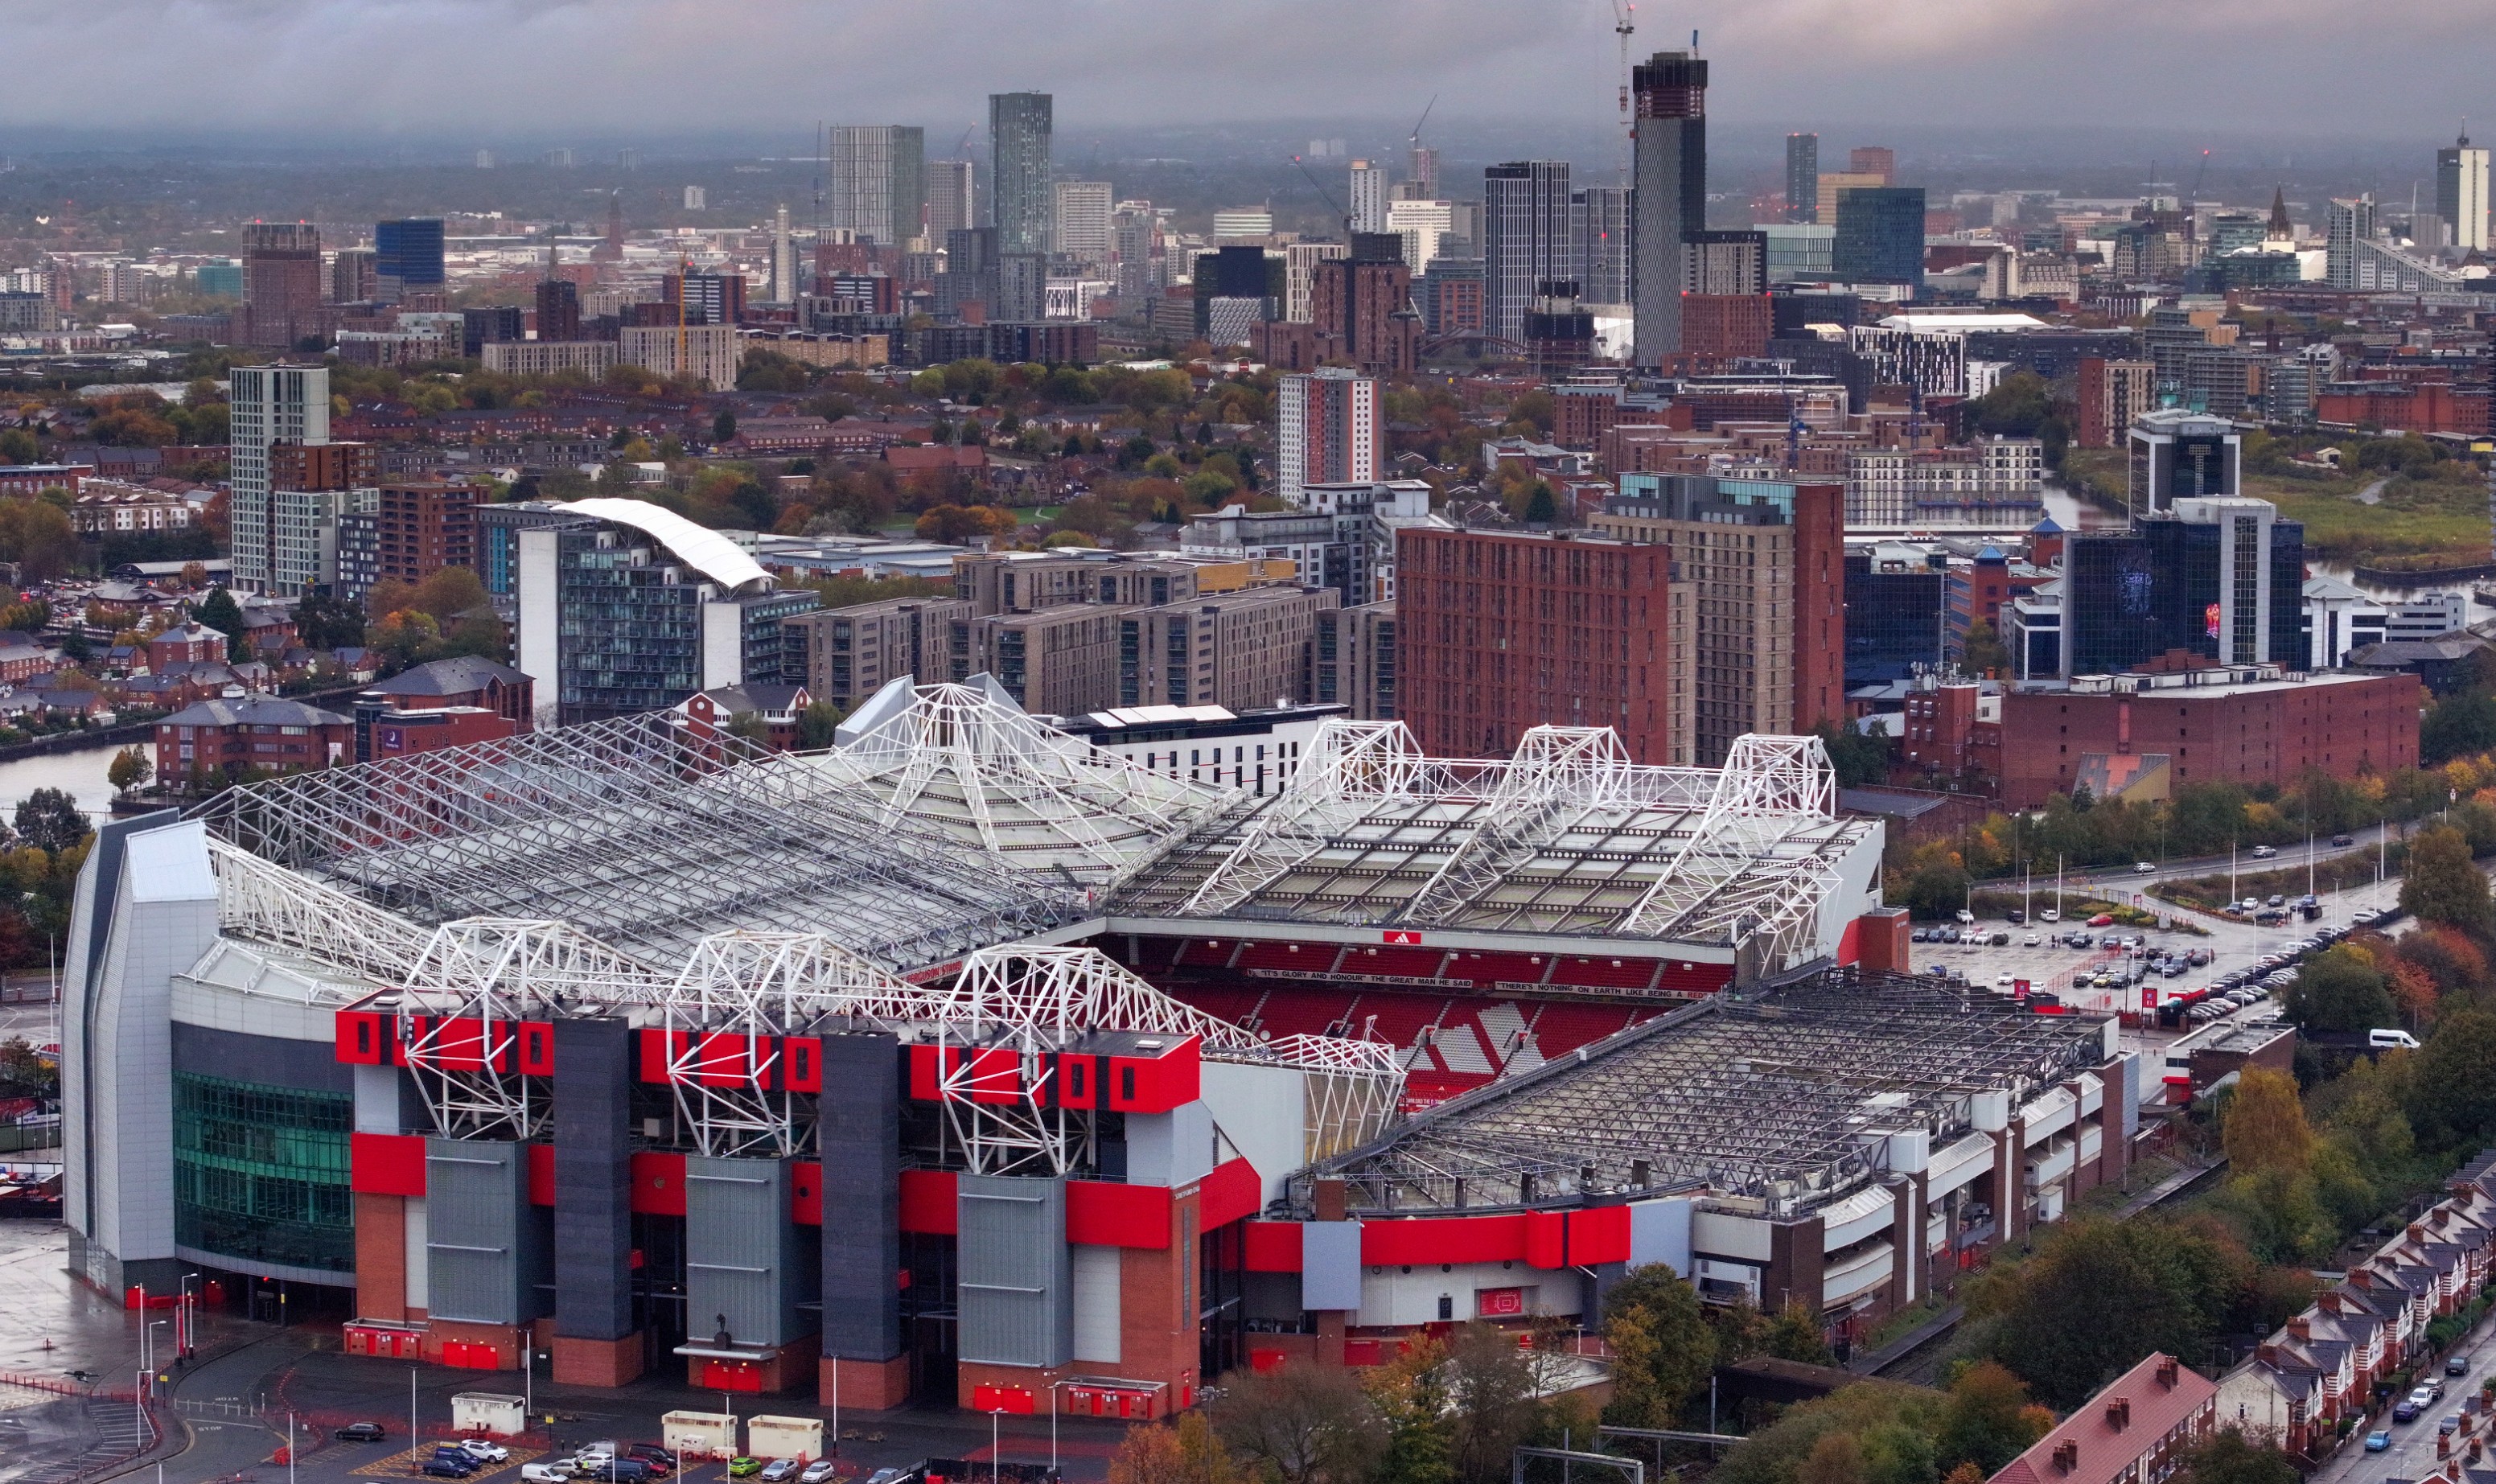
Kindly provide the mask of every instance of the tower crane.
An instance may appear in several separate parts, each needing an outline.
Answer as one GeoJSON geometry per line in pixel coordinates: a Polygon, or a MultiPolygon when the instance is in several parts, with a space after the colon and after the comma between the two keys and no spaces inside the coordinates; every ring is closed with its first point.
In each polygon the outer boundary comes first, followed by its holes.
{"type": "Polygon", "coordinates": [[[2199,165],[2190,193],[2180,204],[2187,213],[2192,212],[2204,181],[2212,151],[2205,148],[2200,153],[2199,165]]]}
{"type": "Polygon", "coordinates": [[[1617,164],[1620,187],[1626,188],[1630,185],[1632,144],[1635,138],[1635,123],[1632,110],[1631,67],[1631,39],[1635,30],[1635,5],[1627,0],[1611,0],[1615,23],[1613,29],[1618,40],[1618,108],[1622,129],[1617,164]]]}
{"type": "Polygon", "coordinates": [[[1343,226],[1344,239],[1348,244],[1352,239],[1353,218],[1336,201],[1309,169],[1300,155],[1295,154],[1291,159],[1329,209],[1336,213],[1343,226]]]}

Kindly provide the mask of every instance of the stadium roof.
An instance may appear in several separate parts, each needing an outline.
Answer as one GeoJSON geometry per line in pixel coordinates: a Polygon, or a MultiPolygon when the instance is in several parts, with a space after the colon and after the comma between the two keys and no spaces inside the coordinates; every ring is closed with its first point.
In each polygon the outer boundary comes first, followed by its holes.
{"type": "Polygon", "coordinates": [[[1772,1215],[1794,1215],[1865,1184],[1887,1167],[1888,1133],[1924,1134],[1934,1150],[1973,1128],[1978,1096],[2007,1095],[2006,1113],[2032,1096],[2106,1060],[2106,1019],[2039,1015],[1981,990],[1953,989],[1904,976],[1831,971],[1759,997],[1718,996],[1624,1031],[1571,1057],[1487,1087],[1415,1118],[1384,1140],[1323,1164],[1295,1181],[1294,1201],[1306,1209],[1313,1178],[1344,1178],[1353,1211],[1381,1214],[1576,1202],[1584,1195],[1690,1184],[1763,1200],[1772,1215]]]}
{"type": "Polygon", "coordinates": [[[568,502],[562,510],[633,527],[657,540],[677,557],[731,591],[771,584],[768,573],[731,540],[653,503],[636,499],[597,497],[568,502]]]}

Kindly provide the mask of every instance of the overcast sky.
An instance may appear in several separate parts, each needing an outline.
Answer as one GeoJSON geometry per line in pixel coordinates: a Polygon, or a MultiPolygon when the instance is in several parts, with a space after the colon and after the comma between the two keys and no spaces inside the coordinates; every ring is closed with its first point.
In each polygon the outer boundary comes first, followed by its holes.
{"type": "MultiPolygon", "coordinates": [[[[1609,0],[0,0],[9,82],[0,89],[0,126],[198,130],[302,130],[450,140],[789,129],[800,140],[816,119],[961,126],[983,114],[983,94],[1021,87],[1054,92],[1060,132],[1181,121],[1414,116],[1435,91],[1450,120],[1511,118],[1600,125],[1611,116],[1618,56],[1609,0]]],[[[1652,0],[1638,11],[1638,51],[1685,44],[1694,25],[1714,67],[1711,111],[1730,122],[2136,125],[2259,131],[2307,138],[2449,137],[2467,112],[2496,136],[2496,0],[1749,0],[1669,7],[1652,0]]]]}

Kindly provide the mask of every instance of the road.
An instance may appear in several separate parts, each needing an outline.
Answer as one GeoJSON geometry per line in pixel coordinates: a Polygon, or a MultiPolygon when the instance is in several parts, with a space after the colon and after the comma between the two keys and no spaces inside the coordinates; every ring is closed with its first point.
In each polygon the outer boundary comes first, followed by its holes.
{"type": "MultiPolygon", "coordinates": [[[[2305,866],[2309,857],[2306,846],[2282,847],[2276,858],[2256,859],[2249,850],[2194,857],[2175,857],[2155,863],[2154,871],[2140,874],[2126,866],[2066,873],[2064,880],[2066,893],[2079,889],[2126,892],[2140,891],[2149,883],[2226,873],[2232,863],[2239,874],[2250,875],[2305,866]]],[[[2375,825],[2353,830],[2349,847],[2333,847],[2326,838],[2314,841],[2311,858],[2317,863],[2350,855],[2374,852],[2387,827],[2395,840],[2402,838],[2399,826],[2375,825]]],[[[2033,879],[2041,886],[2050,891],[2051,875],[2033,879]]],[[[2000,882],[1990,882],[1987,889],[2000,889],[2000,882]]]]}
{"type": "MultiPolygon", "coordinates": [[[[2496,1366],[2496,1314],[2492,1314],[2478,1325],[2464,1345],[2473,1362],[2464,1377],[2444,1378],[2440,1363],[2434,1370],[2447,1386],[2445,1399],[2421,1414],[2417,1421],[2405,1424],[2391,1422],[2389,1407],[2373,1422],[2363,1423],[2335,1455],[2310,1476],[2310,1484],[2356,1484],[2364,1480],[2418,1479],[2437,1467],[2438,1425],[2443,1417],[2460,1411],[2464,1399],[2477,1391],[2480,1382],[2496,1366]],[[2390,1447],[2383,1453],[2366,1453],[2362,1445],[2365,1433],[2379,1428],[2390,1433],[2390,1447]]],[[[2480,1437],[2486,1436],[2482,1419],[2480,1437]]]]}

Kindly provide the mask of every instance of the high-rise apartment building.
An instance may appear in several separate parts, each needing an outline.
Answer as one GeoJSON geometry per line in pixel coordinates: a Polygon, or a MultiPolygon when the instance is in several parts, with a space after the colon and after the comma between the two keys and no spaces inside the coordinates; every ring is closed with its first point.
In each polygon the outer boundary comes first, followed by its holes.
{"type": "Polygon", "coordinates": [[[1312,701],[1319,704],[1339,703],[1350,707],[1349,714],[1355,720],[1391,720],[1396,718],[1396,609],[1390,600],[1319,612],[1313,636],[1312,701]]]}
{"type": "Polygon", "coordinates": [[[1620,478],[1621,490],[1590,523],[1593,530],[1620,540],[1668,546],[1674,578],[1662,617],[1666,751],[1653,760],[1691,766],[1721,766],[1735,737],[1748,732],[1799,733],[1844,714],[1845,583],[1843,485],[1627,473],[1620,478]]]}
{"type": "Polygon", "coordinates": [[[2233,497],[2241,493],[2241,436],[2229,418],[2184,408],[2161,408],[2138,415],[2128,428],[2128,507],[2137,516],[2167,511],[2181,498],[2233,497]]]}
{"type": "Polygon", "coordinates": [[[2113,448],[2124,442],[2135,419],[2155,406],[2156,366],[2148,360],[2087,357],[2080,360],[2077,377],[2078,424],[2074,438],[2081,447],[2113,448]]]}
{"type": "MultiPolygon", "coordinates": [[[[938,196],[924,162],[924,130],[916,126],[833,126],[828,132],[825,227],[881,245],[904,247],[922,232],[922,209],[938,196]]],[[[951,225],[968,226],[968,220],[951,225]]]]}
{"type": "Polygon", "coordinates": [[[1567,276],[1577,283],[1577,298],[1586,303],[1613,305],[1631,304],[1634,285],[1632,191],[1620,186],[1592,186],[1573,192],[1571,206],[1571,271],[1567,276]]]}
{"type": "Polygon", "coordinates": [[[328,296],[335,303],[362,303],[374,300],[378,294],[378,255],[372,248],[340,248],[330,260],[328,296]]]}
{"type": "Polygon", "coordinates": [[[1853,283],[1890,283],[1920,286],[1923,274],[1925,196],[1923,189],[1882,186],[1847,189],[1838,193],[1833,249],[1834,272],[1839,281],[1853,283]]]}
{"type": "Polygon", "coordinates": [[[932,248],[941,248],[952,232],[975,229],[979,225],[976,196],[975,162],[967,160],[941,160],[930,163],[926,170],[925,234],[932,248]]]}
{"type": "Polygon", "coordinates": [[[2376,204],[2370,193],[2354,199],[2331,199],[2328,207],[2326,242],[2326,286],[2334,291],[2353,292],[2359,288],[2360,247],[2377,238],[2376,204]]]}
{"type": "Polygon", "coordinates": [[[1322,587],[1260,586],[1162,606],[1124,610],[1119,619],[1118,705],[1218,705],[1236,710],[1306,701],[1312,688],[1313,642],[1317,614],[1340,607],[1340,594],[1322,587]]]}
{"type": "Polygon", "coordinates": [[[1307,485],[1376,480],[1384,478],[1387,458],[1381,384],[1375,379],[1345,368],[1330,367],[1279,379],[1277,389],[1276,494],[1288,507],[1302,508],[1307,485]]]}
{"type": "Polygon", "coordinates": [[[617,358],[620,363],[639,366],[664,377],[689,377],[711,391],[734,386],[744,345],[734,325],[628,325],[620,328],[617,358]]]}
{"type": "Polygon", "coordinates": [[[416,584],[446,569],[457,567],[474,571],[478,564],[476,508],[487,500],[483,485],[438,480],[410,480],[382,483],[373,508],[377,513],[376,576],[416,584]]]}
{"type": "MultiPolygon", "coordinates": [[[[786,621],[820,605],[812,591],[778,592],[770,575],[727,539],[643,500],[595,498],[525,511],[530,518],[507,527],[518,668],[532,679],[538,700],[567,724],[667,708],[703,690],[751,682],[779,684],[803,671],[802,653],[783,632],[786,621]]],[[[521,513],[516,507],[495,507],[496,513],[521,513]]]]}
{"type": "Polygon", "coordinates": [[[815,699],[851,711],[895,678],[909,675],[924,685],[950,678],[950,641],[953,620],[973,617],[975,604],[961,599],[896,599],[801,614],[782,624],[792,661],[802,656],[802,682],[815,699]]]}
{"type": "Polygon", "coordinates": [[[671,323],[677,319],[677,307],[681,302],[683,323],[695,325],[735,325],[745,315],[747,282],[741,273],[679,271],[663,275],[661,303],[666,306],[666,319],[671,323]]]}
{"type": "Polygon", "coordinates": [[[1809,133],[1794,133],[1787,137],[1786,151],[1785,193],[1786,206],[1783,220],[1788,223],[1810,224],[1818,221],[1819,135],[1809,133]]]}
{"type": "Polygon", "coordinates": [[[319,585],[336,590],[339,580],[340,521],[345,516],[377,508],[378,449],[364,443],[296,444],[278,442],[268,448],[269,484],[265,526],[254,533],[254,545],[268,553],[266,577],[258,590],[273,597],[297,598],[319,585]]]}
{"type": "Polygon", "coordinates": [[[235,585],[249,592],[267,591],[273,575],[271,541],[272,448],[277,445],[322,446],[329,443],[330,391],[328,367],[280,364],[232,367],[229,372],[230,518],[235,585]]]}
{"type": "Polygon", "coordinates": [[[1485,325],[1486,333],[1522,344],[1525,317],[1545,282],[1567,279],[1571,268],[1570,207],[1571,203],[1570,166],[1566,161],[1516,161],[1487,167],[1484,172],[1482,204],[1485,325]]]}
{"type": "Polygon", "coordinates": [[[1766,292],[1766,234],[1756,230],[1704,230],[1692,232],[1685,237],[1683,292],[1693,295],[1753,295],[1766,292]]]}
{"type": "Polygon", "coordinates": [[[576,342],[581,338],[581,316],[577,285],[568,280],[548,278],[536,285],[535,299],[537,340],[541,342],[576,342]]]}
{"type": "Polygon", "coordinates": [[[1848,173],[1875,176],[1881,185],[1887,186],[1894,183],[1895,168],[1895,151],[1886,146],[1856,146],[1850,151],[1848,173]]]}
{"type": "Polygon", "coordinates": [[[1388,193],[1386,168],[1382,161],[1355,160],[1350,164],[1348,206],[1350,231],[1357,232],[1385,232],[1388,229],[1388,193]]]}
{"type": "MultiPolygon", "coordinates": [[[[1167,261],[1159,215],[1149,201],[1120,201],[1113,215],[1111,232],[1117,292],[1122,307],[1130,311],[1156,298],[1168,283],[1167,261]]],[[[1305,298],[1305,278],[1301,279],[1301,294],[1305,298]]]]}
{"type": "Polygon", "coordinates": [[[1054,187],[1051,171],[1053,103],[1051,94],[1019,92],[989,95],[989,117],[992,163],[990,182],[991,222],[998,229],[1000,253],[1048,253],[1053,239],[1054,187]]]}
{"type": "Polygon", "coordinates": [[[2473,146],[2465,134],[2457,139],[2454,146],[2437,151],[2436,190],[2437,215],[2449,226],[2454,252],[2485,251],[2489,245],[2489,150],[2484,146],[2473,146]]]}
{"type": "Polygon", "coordinates": [[[1434,200],[1438,198],[1439,172],[1439,153],[1434,147],[1414,143],[1409,147],[1406,181],[1408,198],[1418,200],[1434,200]]]}
{"type": "MultiPolygon", "coordinates": [[[[1442,242],[1453,232],[1457,204],[1445,201],[1408,198],[1388,201],[1387,231],[1400,238],[1405,263],[1416,273],[1423,272],[1440,252],[1442,242]]],[[[1296,252],[1299,248],[1341,244],[1294,244],[1290,248],[1296,252]]]]}
{"type": "Polygon", "coordinates": [[[1112,260],[1113,187],[1107,181],[1060,181],[1055,184],[1055,235],[1051,250],[1093,272],[1107,267],[1112,260]]]}
{"type": "Polygon", "coordinates": [[[2296,667],[2305,662],[2302,526],[2279,519],[2270,502],[2242,497],[2186,497],[2155,514],[2137,514],[2127,532],[2076,532],[2067,539],[2061,610],[2063,677],[2129,671],[2176,651],[2223,664],[2275,663],[2296,667]]]}
{"type": "Polygon", "coordinates": [[[1633,543],[1608,538],[1415,527],[1401,533],[1397,544],[1396,708],[1428,757],[1507,757],[1534,726],[1610,727],[1634,759],[1652,764],[1672,762],[1665,619],[1675,549],[1656,542],[1633,543]]]}
{"type": "Polygon", "coordinates": [[[1373,376],[1408,373],[1418,368],[1420,318],[1411,307],[1411,272],[1403,256],[1401,237],[1392,234],[1355,232],[1348,256],[1321,259],[1310,269],[1309,321],[1317,339],[1315,359],[1347,361],[1373,376]]]}
{"type": "Polygon", "coordinates": [[[1635,109],[1634,360],[1651,366],[1680,350],[1680,296],[1684,281],[1683,256],[1689,235],[1705,228],[1707,62],[1687,52],[1661,50],[1634,69],[1632,83],[1635,109]]]}
{"type": "Polygon", "coordinates": [[[252,224],[243,228],[242,294],[242,341],[251,346],[294,349],[300,340],[322,333],[323,272],[318,229],[308,224],[252,224]]]}
{"type": "Polygon", "coordinates": [[[377,295],[386,302],[400,303],[412,294],[442,294],[446,284],[444,222],[440,219],[421,218],[378,222],[375,229],[377,295]]]}

